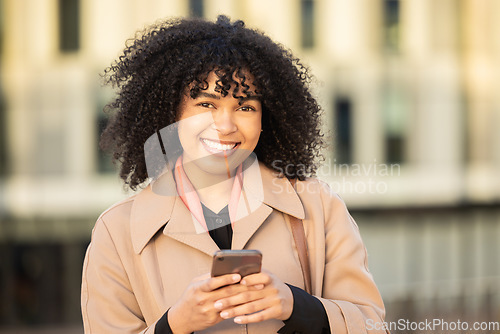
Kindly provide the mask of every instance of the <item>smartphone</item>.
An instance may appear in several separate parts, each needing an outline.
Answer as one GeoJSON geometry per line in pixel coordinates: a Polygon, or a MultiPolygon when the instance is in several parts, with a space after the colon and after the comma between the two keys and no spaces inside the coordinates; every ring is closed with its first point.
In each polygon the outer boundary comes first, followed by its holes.
{"type": "Polygon", "coordinates": [[[252,274],[261,272],[262,253],[257,250],[219,250],[214,254],[213,259],[211,275],[213,277],[234,273],[238,273],[243,277],[252,274]]]}

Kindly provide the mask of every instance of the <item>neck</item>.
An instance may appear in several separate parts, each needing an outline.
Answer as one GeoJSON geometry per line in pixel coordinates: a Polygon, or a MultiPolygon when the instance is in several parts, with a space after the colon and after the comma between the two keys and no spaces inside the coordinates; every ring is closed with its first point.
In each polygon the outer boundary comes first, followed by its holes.
{"type": "Polygon", "coordinates": [[[210,209],[215,212],[219,212],[224,206],[228,205],[234,181],[234,177],[236,170],[230,172],[230,177],[227,172],[219,174],[211,173],[200,168],[196,164],[187,162],[183,162],[183,167],[186,174],[193,186],[196,190],[201,202],[210,209]]]}

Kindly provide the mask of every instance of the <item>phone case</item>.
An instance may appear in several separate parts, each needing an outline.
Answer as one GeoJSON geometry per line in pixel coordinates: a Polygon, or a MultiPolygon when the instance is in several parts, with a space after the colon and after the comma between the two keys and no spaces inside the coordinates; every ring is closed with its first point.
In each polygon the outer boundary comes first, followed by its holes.
{"type": "Polygon", "coordinates": [[[261,269],[262,255],[259,250],[222,250],[215,253],[213,257],[212,269],[211,273],[212,277],[233,273],[238,273],[243,277],[252,274],[260,272],[261,269]]]}

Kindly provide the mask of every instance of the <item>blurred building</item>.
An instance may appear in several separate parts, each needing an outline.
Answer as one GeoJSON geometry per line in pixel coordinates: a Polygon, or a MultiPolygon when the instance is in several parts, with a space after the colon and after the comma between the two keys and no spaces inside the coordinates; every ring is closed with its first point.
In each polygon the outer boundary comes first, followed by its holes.
{"type": "Polygon", "coordinates": [[[311,69],[316,78],[312,86],[325,111],[324,124],[330,146],[320,174],[345,200],[359,224],[368,250],[370,265],[388,306],[388,318],[448,315],[482,316],[492,320],[500,318],[500,164],[500,94],[495,94],[500,81],[500,0],[255,0],[0,0],[0,276],[0,326],[59,324],[79,324],[79,290],[82,260],[96,217],[106,208],[126,195],[109,159],[98,150],[98,137],[107,119],[101,108],[113,98],[113,92],[100,84],[99,74],[114,60],[137,30],[159,19],[180,16],[199,16],[211,19],[222,13],[261,30],[293,50],[311,69]]]}

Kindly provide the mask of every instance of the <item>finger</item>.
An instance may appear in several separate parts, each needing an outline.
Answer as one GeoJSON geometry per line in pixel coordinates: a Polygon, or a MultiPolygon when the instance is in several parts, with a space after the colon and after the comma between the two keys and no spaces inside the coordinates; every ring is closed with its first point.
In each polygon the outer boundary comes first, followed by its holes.
{"type": "Polygon", "coordinates": [[[255,284],[257,285],[249,286],[252,288],[256,290],[260,290],[264,289],[265,285],[263,284],[255,284]]]}
{"type": "Polygon", "coordinates": [[[238,274],[226,274],[228,275],[224,275],[216,277],[212,277],[208,279],[203,283],[202,283],[200,287],[201,291],[206,292],[210,292],[217,289],[227,285],[238,283],[241,279],[241,276],[238,274]]]}
{"type": "Polygon", "coordinates": [[[228,298],[249,291],[256,290],[239,284],[234,284],[232,285],[226,286],[212,292],[210,298],[215,301],[214,306],[217,310],[221,310],[228,306],[230,306],[226,300],[228,298]]]}
{"type": "Polygon", "coordinates": [[[234,317],[242,316],[262,311],[271,307],[272,305],[270,301],[266,299],[257,299],[250,302],[244,303],[231,308],[224,309],[220,314],[221,318],[226,319],[234,317]]]}
{"type": "Polygon", "coordinates": [[[239,305],[247,303],[260,299],[264,298],[266,296],[265,292],[257,290],[248,290],[238,293],[226,298],[218,299],[214,304],[214,308],[221,310],[233,307],[239,305]]]}
{"type": "Polygon", "coordinates": [[[262,311],[247,315],[241,315],[234,318],[234,322],[238,324],[244,324],[261,322],[266,320],[275,318],[276,317],[276,313],[272,308],[268,308],[263,310],[262,311]]]}
{"type": "Polygon", "coordinates": [[[246,276],[241,280],[241,284],[249,286],[254,286],[260,284],[264,285],[264,286],[269,284],[273,281],[271,277],[268,273],[264,272],[259,272],[261,273],[258,273],[246,276]]]}

